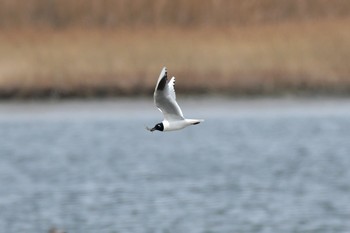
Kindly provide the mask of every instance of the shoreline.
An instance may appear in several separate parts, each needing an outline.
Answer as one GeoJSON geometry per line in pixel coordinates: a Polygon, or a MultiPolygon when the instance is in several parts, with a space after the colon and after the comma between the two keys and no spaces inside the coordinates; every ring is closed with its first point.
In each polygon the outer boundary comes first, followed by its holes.
{"type": "MultiPolygon", "coordinates": [[[[201,88],[185,89],[185,91],[177,87],[176,92],[177,96],[185,97],[189,96],[197,98],[210,98],[214,97],[246,99],[267,98],[304,98],[308,99],[329,98],[350,98],[350,87],[340,86],[336,88],[320,88],[281,90],[268,90],[268,91],[260,89],[246,90],[238,90],[222,89],[214,91],[206,90],[201,88]]],[[[0,90],[0,102],[13,101],[19,100],[20,101],[32,101],[69,100],[104,100],[121,98],[124,99],[135,99],[152,97],[154,89],[143,89],[145,90],[136,89],[128,92],[110,89],[106,90],[90,88],[84,91],[64,91],[45,89],[47,90],[18,90],[4,91],[0,90]]]]}
{"type": "MultiPolygon", "coordinates": [[[[223,96],[211,96],[207,97],[189,96],[179,96],[178,102],[186,116],[196,116],[204,118],[208,120],[218,117],[227,117],[231,118],[240,117],[251,117],[264,116],[268,117],[283,116],[305,116],[318,117],[322,115],[332,116],[345,115],[350,115],[350,98],[326,97],[291,97],[275,98],[271,97],[259,98],[230,98],[223,96]]],[[[124,98],[94,99],[40,100],[22,100],[0,101],[0,121],[35,120],[75,120],[79,121],[93,118],[101,119],[102,121],[117,120],[136,120],[140,118],[151,119],[157,119],[162,118],[162,114],[157,109],[154,105],[153,100],[150,96],[149,98],[124,98]]]]}

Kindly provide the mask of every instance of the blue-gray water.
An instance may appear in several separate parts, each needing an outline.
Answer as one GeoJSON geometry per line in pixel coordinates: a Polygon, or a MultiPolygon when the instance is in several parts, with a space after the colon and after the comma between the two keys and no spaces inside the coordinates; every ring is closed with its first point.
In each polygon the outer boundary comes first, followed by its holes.
{"type": "Polygon", "coordinates": [[[80,101],[32,103],[13,102],[0,104],[0,232],[29,233],[47,232],[53,225],[70,233],[111,233],[115,232],[146,233],[168,232],[187,233],[231,232],[248,233],[262,232],[309,233],[350,232],[350,100],[240,100],[214,99],[189,101],[184,99],[181,103],[186,116],[207,119],[204,123],[177,132],[163,133],[145,131],[144,126],[153,126],[161,117],[150,100],[119,100],[80,102],[80,101]]]}

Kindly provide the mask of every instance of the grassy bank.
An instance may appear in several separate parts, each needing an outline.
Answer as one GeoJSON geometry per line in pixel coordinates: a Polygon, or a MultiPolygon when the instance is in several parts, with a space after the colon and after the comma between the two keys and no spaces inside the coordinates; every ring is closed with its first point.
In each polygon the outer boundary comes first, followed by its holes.
{"type": "Polygon", "coordinates": [[[82,1],[60,0],[0,0],[0,28],[11,28],[15,27],[26,28],[31,27],[66,28],[72,27],[89,28],[103,28],[135,27],[139,26],[154,27],[175,26],[179,27],[208,26],[222,26],[267,23],[275,22],[296,21],[313,19],[343,17],[350,16],[350,2],[345,0],[282,0],[251,0],[247,1],[237,0],[180,0],[176,1],[154,0],[86,0],[82,1]]]}
{"type": "Polygon", "coordinates": [[[1,98],[20,97],[18,98],[56,96],[60,97],[81,96],[105,96],[150,94],[161,69],[166,64],[169,74],[177,77],[177,91],[184,93],[223,93],[237,95],[295,93],[305,92],[350,94],[350,43],[349,18],[330,18],[320,20],[292,21],[288,22],[226,27],[177,28],[159,27],[151,29],[140,28],[128,29],[81,29],[73,28],[58,30],[46,29],[2,29],[0,36],[0,94],[1,98]]]}

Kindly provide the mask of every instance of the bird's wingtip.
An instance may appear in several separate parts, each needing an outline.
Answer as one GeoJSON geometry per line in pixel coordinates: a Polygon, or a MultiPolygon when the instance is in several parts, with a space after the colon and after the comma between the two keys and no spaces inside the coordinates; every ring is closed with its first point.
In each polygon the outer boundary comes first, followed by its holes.
{"type": "Polygon", "coordinates": [[[163,76],[167,75],[167,68],[164,66],[161,71],[160,76],[161,77],[165,77],[163,76]]]}

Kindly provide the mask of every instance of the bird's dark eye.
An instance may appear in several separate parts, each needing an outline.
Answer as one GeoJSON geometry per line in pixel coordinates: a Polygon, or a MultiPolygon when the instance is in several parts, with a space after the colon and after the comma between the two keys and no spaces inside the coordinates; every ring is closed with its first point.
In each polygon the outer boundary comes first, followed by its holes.
{"type": "Polygon", "coordinates": [[[160,123],[156,125],[155,128],[160,131],[163,131],[164,129],[163,125],[164,124],[160,123]]]}

